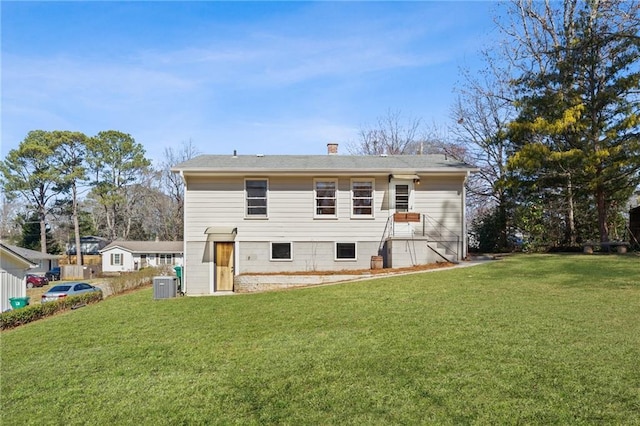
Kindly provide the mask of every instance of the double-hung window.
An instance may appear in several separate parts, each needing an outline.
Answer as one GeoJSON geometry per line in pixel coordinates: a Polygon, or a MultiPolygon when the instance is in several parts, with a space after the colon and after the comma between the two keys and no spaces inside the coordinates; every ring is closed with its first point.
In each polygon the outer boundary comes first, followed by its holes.
{"type": "Polygon", "coordinates": [[[245,182],[246,217],[267,217],[267,205],[268,181],[265,179],[246,179],[245,182]]]}
{"type": "Polygon", "coordinates": [[[123,263],[122,258],[122,254],[120,253],[111,253],[110,257],[111,263],[111,265],[122,265],[123,263]]]}
{"type": "Polygon", "coordinates": [[[352,217],[373,217],[374,181],[371,179],[360,179],[356,180],[352,180],[351,184],[352,198],[352,217]]]}
{"type": "Polygon", "coordinates": [[[333,218],[337,217],[337,189],[338,183],[337,179],[315,179],[314,182],[315,204],[315,210],[314,217],[322,217],[333,218]]]}

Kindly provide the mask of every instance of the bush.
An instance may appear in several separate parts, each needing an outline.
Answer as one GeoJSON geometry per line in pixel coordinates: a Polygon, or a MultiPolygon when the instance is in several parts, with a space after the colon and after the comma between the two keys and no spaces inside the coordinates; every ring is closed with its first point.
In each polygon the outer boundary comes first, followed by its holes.
{"type": "Polygon", "coordinates": [[[37,305],[32,305],[19,309],[6,312],[0,314],[0,330],[6,330],[50,316],[58,312],[66,311],[72,309],[82,306],[99,302],[103,297],[101,292],[95,292],[70,297],[55,301],[37,305]]]}
{"type": "Polygon", "coordinates": [[[126,273],[108,280],[108,285],[111,291],[111,294],[115,295],[123,293],[127,291],[143,287],[152,284],[154,277],[160,275],[167,275],[169,270],[164,270],[160,268],[145,268],[134,272],[126,273]]]}

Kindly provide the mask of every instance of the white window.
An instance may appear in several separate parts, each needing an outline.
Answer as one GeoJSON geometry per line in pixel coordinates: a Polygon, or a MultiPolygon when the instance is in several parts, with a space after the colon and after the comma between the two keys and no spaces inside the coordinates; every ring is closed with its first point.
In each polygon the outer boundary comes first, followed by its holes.
{"type": "Polygon", "coordinates": [[[374,181],[370,179],[364,180],[352,180],[351,184],[352,198],[352,217],[373,217],[374,181]]]}
{"type": "Polygon", "coordinates": [[[265,179],[246,179],[245,181],[246,217],[267,217],[267,205],[268,181],[265,179]]]}
{"type": "Polygon", "coordinates": [[[173,254],[155,254],[158,259],[158,264],[161,265],[173,265],[174,263],[173,254]]]}
{"type": "Polygon", "coordinates": [[[111,265],[121,265],[123,264],[122,255],[121,253],[111,253],[110,257],[111,261],[111,265]]]}
{"type": "Polygon", "coordinates": [[[315,179],[314,182],[315,204],[315,208],[314,217],[328,217],[333,218],[337,217],[337,189],[338,183],[336,179],[315,179]]]}
{"type": "Polygon", "coordinates": [[[289,242],[283,243],[277,242],[279,243],[271,243],[271,260],[292,260],[292,244],[289,242]]]}
{"type": "Polygon", "coordinates": [[[341,243],[337,242],[335,246],[335,256],[336,260],[357,260],[356,251],[356,243],[341,243]]]}

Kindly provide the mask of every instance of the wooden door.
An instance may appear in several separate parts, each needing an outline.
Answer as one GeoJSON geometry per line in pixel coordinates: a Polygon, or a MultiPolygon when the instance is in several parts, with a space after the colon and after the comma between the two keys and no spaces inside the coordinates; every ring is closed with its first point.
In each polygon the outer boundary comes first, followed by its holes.
{"type": "Polygon", "coordinates": [[[234,242],[216,242],[215,256],[216,258],[215,262],[216,274],[216,291],[233,291],[234,253],[234,242]]]}

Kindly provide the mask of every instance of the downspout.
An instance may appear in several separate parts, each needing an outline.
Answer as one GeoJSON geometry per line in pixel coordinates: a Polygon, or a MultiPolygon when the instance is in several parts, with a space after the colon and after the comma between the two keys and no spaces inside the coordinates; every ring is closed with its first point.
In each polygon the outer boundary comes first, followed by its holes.
{"type": "Polygon", "coordinates": [[[470,175],[470,171],[467,171],[465,176],[463,180],[462,191],[461,190],[462,198],[462,224],[461,245],[463,257],[459,259],[459,261],[467,258],[468,252],[468,241],[466,217],[466,184],[470,175]]]}
{"type": "Polygon", "coordinates": [[[185,221],[186,213],[186,208],[187,182],[183,170],[180,170],[179,174],[184,184],[183,205],[183,249],[182,266],[181,289],[184,295],[188,294],[187,291],[187,279],[186,264],[187,260],[186,239],[186,219],[185,221]]]}

